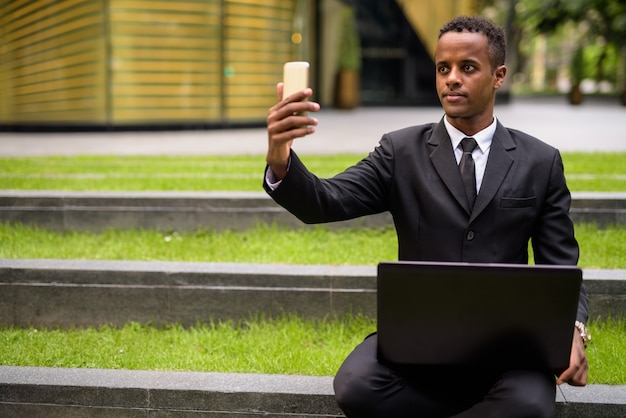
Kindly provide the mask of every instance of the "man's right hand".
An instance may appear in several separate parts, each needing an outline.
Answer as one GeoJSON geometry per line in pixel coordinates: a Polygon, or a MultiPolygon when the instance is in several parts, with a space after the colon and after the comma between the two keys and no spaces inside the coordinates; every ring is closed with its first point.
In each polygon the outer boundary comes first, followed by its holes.
{"type": "Polygon", "coordinates": [[[308,88],[293,94],[282,100],[283,84],[279,83],[277,87],[278,103],[270,109],[267,120],[268,142],[268,150],[266,156],[266,161],[276,180],[281,180],[286,176],[291,147],[293,140],[314,133],[318,120],[308,116],[307,112],[317,112],[321,108],[318,103],[305,100],[312,95],[312,90],[308,88]],[[307,116],[299,116],[306,113],[307,116]]]}

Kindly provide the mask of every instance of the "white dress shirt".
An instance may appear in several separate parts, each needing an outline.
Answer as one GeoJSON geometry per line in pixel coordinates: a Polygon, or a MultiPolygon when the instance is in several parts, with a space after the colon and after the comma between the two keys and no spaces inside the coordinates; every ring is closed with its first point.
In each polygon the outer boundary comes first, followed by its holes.
{"type": "MultiPolygon", "coordinates": [[[[496,129],[497,123],[496,117],[494,116],[492,124],[470,137],[475,139],[478,145],[471,154],[475,164],[476,184],[477,194],[480,190],[492,141],[496,129]]],[[[447,117],[444,117],[444,124],[451,140],[454,151],[457,164],[459,164],[463,153],[462,149],[460,145],[462,139],[469,136],[465,134],[453,126],[448,122],[447,117]]]]}

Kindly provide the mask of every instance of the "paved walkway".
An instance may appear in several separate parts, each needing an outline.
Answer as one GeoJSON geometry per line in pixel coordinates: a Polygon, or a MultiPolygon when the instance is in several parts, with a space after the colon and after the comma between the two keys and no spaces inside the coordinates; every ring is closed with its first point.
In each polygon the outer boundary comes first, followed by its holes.
{"type": "MultiPolygon", "coordinates": [[[[35,133],[0,133],[0,156],[70,155],[87,154],[114,155],[142,155],[265,154],[266,134],[264,128],[248,129],[138,132],[99,132],[35,133]]],[[[580,106],[570,106],[561,98],[524,99],[515,99],[509,104],[496,105],[496,114],[505,126],[522,130],[551,144],[563,151],[626,151],[626,107],[621,106],[615,101],[589,99],[580,106]]],[[[377,143],[383,133],[406,126],[438,121],[443,113],[440,107],[422,107],[378,108],[362,107],[351,111],[329,110],[324,109],[317,114],[319,125],[316,135],[297,141],[294,147],[300,153],[318,154],[331,153],[368,153],[377,143]]]]}

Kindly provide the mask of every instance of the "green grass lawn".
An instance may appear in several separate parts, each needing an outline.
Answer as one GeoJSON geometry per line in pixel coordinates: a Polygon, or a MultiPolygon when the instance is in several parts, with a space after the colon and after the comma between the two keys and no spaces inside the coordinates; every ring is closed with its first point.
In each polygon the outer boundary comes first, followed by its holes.
{"type": "Polygon", "coordinates": [[[78,367],[163,370],[208,371],[316,375],[333,375],[344,358],[363,338],[375,329],[375,321],[360,317],[347,317],[340,320],[307,320],[291,316],[270,320],[256,318],[238,323],[228,322],[201,324],[186,329],[179,325],[170,325],[163,328],[132,323],[120,328],[105,326],[97,328],[64,330],[26,329],[13,328],[0,331],[0,349],[2,364],[56,367],[78,367]]]}
{"type": "MultiPolygon", "coordinates": [[[[304,264],[363,265],[373,265],[381,260],[397,260],[397,238],[393,228],[334,229],[321,226],[293,229],[285,227],[260,225],[245,231],[225,231],[201,230],[193,232],[160,232],[153,230],[108,230],[102,233],[80,232],[57,232],[24,225],[0,223],[0,258],[42,258],[108,260],[269,263],[304,264]]],[[[601,229],[589,224],[578,224],[574,229],[581,248],[580,267],[587,268],[619,269],[626,268],[626,224],[601,229]]]]}
{"type": "MultiPolygon", "coordinates": [[[[57,367],[83,367],[164,370],[182,370],[320,375],[333,375],[343,359],[375,326],[373,319],[354,317],[318,321],[287,317],[269,320],[257,318],[239,323],[200,324],[188,329],[173,325],[160,329],[149,325],[129,324],[119,329],[108,327],[66,330],[59,329],[11,328],[0,329],[0,364],[57,367]]],[[[226,232],[203,231],[179,233],[166,233],[148,230],[110,230],[100,234],[81,232],[55,232],[22,225],[0,224],[0,258],[41,258],[196,261],[320,264],[372,264],[379,260],[392,260],[396,258],[396,237],[392,228],[339,230],[317,227],[300,230],[261,225],[244,232],[226,232]]],[[[626,384],[626,329],[623,321],[602,320],[591,324],[593,341],[588,350],[591,366],[590,383],[626,384]]],[[[583,223],[575,228],[582,249],[581,266],[588,268],[624,268],[624,255],[626,251],[626,232],[623,226],[600,229],[583,223]]]]}
{"type": "MultiPolygon", "coordinates": [[[[273,319],[255,318],[237,323],[229,322],[201,324],[186,329],[177,324],[160,328],[144,324],[130,323],[121,328],[105,327],[81,329],[64,329],[10,328],[0,329],[0,365],[26,366],[197,371],[320,375],[333,376],[344,358],[367,335],[376,328],[375,320],[359,316],[349,316],[339,319],[307,320],[292,316],[273,319]]],[[[590,364],[589,383],[626,384],[626,333],[624,320],[609,320],[589,324],[593,339],[587,350],[590,364]]]]}
{"type": "MultiPolygon", "coordinates": [[[[261,179],[265,164],[264,156],[137,157],[105,156],[82,156],[78,157],[36,157],[0,158],[0,189],[35,190],[110,191],[261,191],[261,179]]],[[[570,189],[574,191],[626,191],[626,153],[572,153],[563,154],[566,175],[570,189]]],[[[343,155],[321,156],[304,155],[302,159],[310,169],[321,177],[328,177],[359,161],[365,155],[343,155]]]]}
{"type": "MultiPolygon", "coordinates": [[[[55,367],[76,367],[302,374],[307,375],[333,375],[345,357],[376,326],[372,318],[352,317],[318,320],[285,317],[273,319],[253,318],[248,321],[202,324],[187,329],[175,324],[160,328],[147,324],[130,323],[120,328],[56,329],[0,328],[0,364],[55,367]]],[[[360,265],[371,265],[381,260],[394,260],[397,256],[396,235],[392,228],[342,230],[314,227],[298,230],[260,225],[245,232],[200,230],[194,232],[168,233],[146,230],[109,230],[98,234],[83,232],[55,232],[27,226],[0,223],[0,258],[40,258],[232,262],[360,265]]],[[[261,191],[261,178],[264,165],[264,157],[85,157],[0,158],[0,189],[96,191],[261,191]]],[[[571,191],[626,191],[626,153],[565,153],[563,157],[571,191]]],[[[589,325],[594,339],[587,350],[590,362],[590,383],[626,384],[626,327],[623,320],[605,319],[589,325]]],[[[580,266],[584,268],[626,268],[626,227],[622,225],[600,229],[592,225],[576,225],[576,235],[581,247],[580,266]]],[[[332,176],[363,157],[355,155],[303,156],[304,162],[321,177],[332,176]]]]}

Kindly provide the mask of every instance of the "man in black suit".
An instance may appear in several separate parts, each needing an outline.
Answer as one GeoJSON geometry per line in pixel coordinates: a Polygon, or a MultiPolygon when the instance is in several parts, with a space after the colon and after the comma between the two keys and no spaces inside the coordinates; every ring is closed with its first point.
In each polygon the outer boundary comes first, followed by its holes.
{"type": "MultiPolygon", "coordinates": [[[[437,91],[445,113],[441,122],[410,127],[386,134],[369,156],[331,179],[321,179],[308,171],[290,147],[294,139],[314,133],[317,119],[298,113],[319,111],[317,102],[303,101],[313,93],[309,88],[282,99],[282,84],[277,87],[280,102],[270,109],[267,121],[269,142],[264,186],[273,199],[306,223],[338,221],[386,211],[392,214],[398,237],[399,259],[499,263],[528,263],[528,240],[532,242],[535,264],[576,265],[579,252],[569,211],[571,197],[565,181],[561,157],[556,149],[524,133],[503,127],[494,116],[495,93],[503,84],[507,69],[504,64],[506,44],[503,31],[489,20],[477,17],[459,17],[448,23],[441,29],[435,55],[437,91]]],[[[334,379],[336,400],[348,417],[414,417],[418,416],[501,417],[549,417],[555,412],[555,377],[545,370],[483,370],[471,367],[450,369],[397,366],[377,358],[375,334],[368,337],[348,356],[334,379]]],[[[572,324],[573,339],[570,367],[557,378],[556,384],[586,385],[588,367],[583,341],[587,316],[587,296],[582,288],[576,324],[572,324]]]]}

